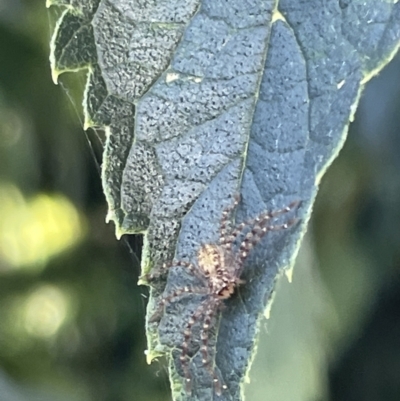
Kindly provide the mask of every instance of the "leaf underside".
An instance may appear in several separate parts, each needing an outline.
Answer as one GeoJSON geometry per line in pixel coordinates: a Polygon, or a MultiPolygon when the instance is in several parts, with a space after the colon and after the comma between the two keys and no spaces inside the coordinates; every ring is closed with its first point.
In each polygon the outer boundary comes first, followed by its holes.
{"type": "MultiPolygon", "coordinates": [[[[148,359],[163,353],[169,354],[173,395],[175,400],[242,400],[242,388],[254,350],[258,323],[272,295],[275,281],[282,271],[290,267],[304,232],[321,177],[342,146],[364,83],[390,61],[399,47],[400,31],[400,2],[384,0],[283,0],[279,1],[253,0],[52,0],[47,4],[65,7],[54,32],[51,48],[51,60],[54,79],[62,72],[89,68],[84,102],[86,127],[106,128],[107,138],[104,151],[102,178],[109,209],[108,218],[116,223],[117,235],[144,232],[146,245],[142,269],[145,274],[161,262],[176,259],[195,262],[200,244],[216,243],[222,210],[230,204],[235,193],[241,193],[241,202],[236,212],[236,222],[288,205],[292,201],[301,199],[302,203],[296,214],[301,223],[287,231],[269,234],[248,258],[243,276],[246,282],[228,302],[210,342],[216,344],[216,370],[229,388],[219,396],[215,395],[209,371],[201,364],[199,352],[194,352],[191,369],[196,384],[190,397],[182,384],[182,369],[178,359],[188,318],[202,299],[188,297],[169,306],[159,324],[147,323],[148,359]]],[[[161,293],[193,283],[193,277],[182,269],[172,267],[166,280],[161,279],[151,291],[147,316],[152,315],[161,293]]]]}

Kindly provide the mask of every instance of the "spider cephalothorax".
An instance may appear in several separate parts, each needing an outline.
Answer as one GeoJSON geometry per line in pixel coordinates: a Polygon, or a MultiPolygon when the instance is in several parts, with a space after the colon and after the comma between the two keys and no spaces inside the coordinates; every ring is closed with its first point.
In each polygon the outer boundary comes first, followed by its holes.
{"type": "Polygon", "coordinates": [[[227,299],[232,295],[235,289],[236,285],[242,283],[242,280],[236,276],[236,272],[238,269],[237,262],[230,251],[229,253],[226,248],[220,245],[212,244],[205,244],[200,249],[197,258],[198,264],[208,282],[208,287],[210,294],[215,294],[216,299],[227,299]]]}
{"type": "Polygon", "coordinates": [[[271,212],[265,212],[252,219],[245,221],[233,228],[230,219],[232,212],[238,204],[239,200],[238,195],[232,205],[223,211],[220,223],[220,235],[218,243],[203,244],[197,254],[197,264],[179,260],[163,265],[163,269],[151,273],[146,277],[150,281],[159,277],[161,272],[169,266],[180,266],[185,268],[198,279],[200,285],[182,287],[166,293],[162,296],[156,311],[150,319],[150,323],[158,320],[162,315],[165,306],[184,296],[197,295],[202,295],[202,301],[191,315],[184,329],[184,338],[181,349],[180,359],[187,391],[190,392],[192,387],[192,378],[190,373],[188,352],[190,344],[197,342],[200,344],[200,350],[202,357],[202,363],[206,365],[214,382],[216,394],[220,394],[227,386],[221,382],[215,371],[214,366],[215,357],[210,359],[208,342],[211,325],[224,304],[225,300],[231,297],[235,291],[236,287],[244,283],[241,277],[246,259],[250,252],[267,232],[287,229],[298,220],[292,219],[286,223],[277,225],[270,225],[270,220],[297,207],[300,202],[293,202],[287,207],[271,212]],[[199,322],[200,326],[200,338],[193,338],[192,331],[194,325],[199,322]]]}

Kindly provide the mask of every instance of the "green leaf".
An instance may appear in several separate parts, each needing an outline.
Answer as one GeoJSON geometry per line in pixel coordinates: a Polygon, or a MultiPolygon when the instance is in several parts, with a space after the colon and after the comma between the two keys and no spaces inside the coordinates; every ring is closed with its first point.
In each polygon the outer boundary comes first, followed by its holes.
{"type": "MultiPolygon", "coordinates": [[[[202,364],[200,352],[195,353],[190,365],[195,385],[191,396],[185,392],[179,360],[184,331],[190,316],[204,298],[187,296],[167,306],[159,324],[147,322],[148,359],[163,353],[169,354],[173,395],[176,400],[239,400],[254,350],[260,320],[271,299],[277,277],[291,266],[307,224],[320,179],[342,146],[364,84],[393,57],[400,44],[400,2],[384,0],[355,1],[311,0],[282,0],[278,2],[263,0],[105,0],[98,2],[71,0],[62,16],[54,35],[52,50],[53,70],[58,73],[88,66],[89,74],[85,97],[85,126],[105,127],[107,134],[103,165],[103,185],[109,207],[108,219],[115,221],[118,234],[145,232],[146,243],[142,272],[147,273],[158,264],[174,259],[195,262],[200,245],[218,242],[221,214],[238,191],[242,196],[236,215],[237,222],[301,199],[302,203],[296,214],[301,223],[287,231],[270,233],[249,256],[243,276],[246,281],[228,301],[210,340],[210,351],[216,349],[216,370],[229,388],[219,396],[215,396],[209,369],[202,364]]],[[[197,280],[186,270],[173,265],[166,281],[161,279],[151,291],[147,316],[152,316],[162,293],[195,284],[197,280]]],[[[198,340],[199,330],[193,329],[193,338],[198,340]]]]}

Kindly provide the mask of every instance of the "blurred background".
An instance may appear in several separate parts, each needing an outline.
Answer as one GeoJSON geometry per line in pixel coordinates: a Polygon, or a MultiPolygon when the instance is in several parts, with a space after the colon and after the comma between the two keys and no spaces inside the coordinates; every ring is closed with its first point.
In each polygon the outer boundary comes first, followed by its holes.
{"type": "MultiPolygon", "coordinates": [[[[86,73],[62,74],[59,87],[52,83],[48,59],[50,36],[58,10],[47,11],[43,0],[0,0],[0,401],[170,401],[168,380],[162,364],[145,365],[144,318],[147,290],[137,286],[141,243],[140,237],[116,241],[113,226],[105,224],[106,206],[100,183],[98,166],[101,150],[95,133],[82,131],[81,95],[86,73]]],[[[245,388],[247,401],[392,401],[400,399],[400,56],[367,85],[344,148],[323,179],[310,227],[289,283],[285,276],[280,280],[270,319],[262,325],[258,351],[250,376],[251,384],[245,388]]]]}

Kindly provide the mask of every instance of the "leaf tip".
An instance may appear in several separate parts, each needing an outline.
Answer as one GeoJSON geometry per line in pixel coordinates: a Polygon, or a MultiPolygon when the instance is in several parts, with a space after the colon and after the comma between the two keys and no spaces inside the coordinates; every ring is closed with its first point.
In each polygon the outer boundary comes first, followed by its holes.
{"type": "Polygon", "coordinates": [[[116,237],[119,241],[121,239],[122,235],[123,235],[126,233],[117,226],[116,227],[116,237]]]}
{"type": "Polygon", "coordinates": [[[153,361],[154,360],[158,358],[158,357],[162,355],[161,353],[153,349],[153,350],[148,349],[144,351],[144,353],[146,357],[146,363],[150,365],[153,361]]]}
{"type": "Polygon", "coordinates": [[[284,273],[289,283],[292,283],[293,273],[293,264],[289,269],[285,269],[284,273]]]}
{"type": "Polygon", "coordinates": [[[52,68],[51,74],[53,83],[56,85],[58,85],[58,78],[61,73],[62,72],[54,68],[52,68]]]}
{"type": "Polygon", "coordinates": [[[139,278],[139,279],[137,283],[140,287],[140,285],[144,285],[148,286],[149,284],[148,279],[147,281],[146,277],[142,276],[140,277],[139,278]]]}
{"type": "MultiPolygon", "coordinates": [[[[91,119],[85,118],[83,125],[83,129],[86,131],[87,130],[93,126],[94,126],[93,121],[89,120],[91,119]]],[[[86,115],[85,117],[87,117],[86,115]]]]}

